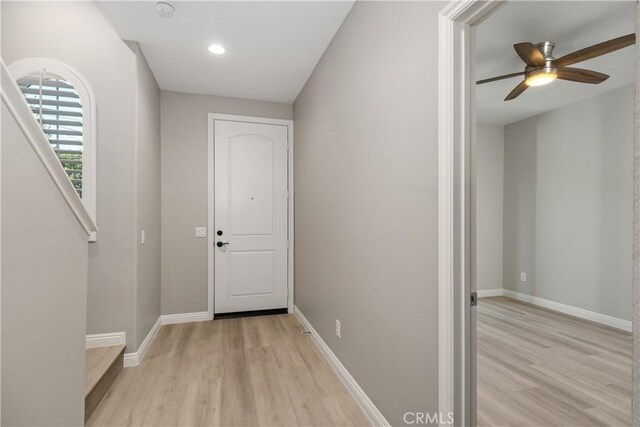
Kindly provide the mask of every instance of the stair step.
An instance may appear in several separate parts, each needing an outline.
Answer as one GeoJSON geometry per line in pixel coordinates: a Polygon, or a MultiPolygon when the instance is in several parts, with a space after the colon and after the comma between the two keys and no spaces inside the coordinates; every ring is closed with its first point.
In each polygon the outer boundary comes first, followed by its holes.
{"type": "Polygon", "coordinates": [[[119,345],[117,346],[99,347],[86,349],[85,376],[85,421],[87,421],[123,367],[124,353],[125,345],[119,345]]]}

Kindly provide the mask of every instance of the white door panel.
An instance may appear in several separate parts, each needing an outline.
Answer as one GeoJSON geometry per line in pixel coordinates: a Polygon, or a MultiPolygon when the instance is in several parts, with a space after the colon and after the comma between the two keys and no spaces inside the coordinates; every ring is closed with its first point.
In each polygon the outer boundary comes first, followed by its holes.
{"type": "Polygon", "coordinates": [[[275,282],[275,265],[276,257],[274,251],[270,250],[268,251],[250,251],[240,252],[234,251],[229,254],[229,298],[236,298],[256,296],[265,296],[274,295],[276,289],[275,282]]]}
{"type": "Polygon", "coordinates": [[[287,133],[287,126],[216,120],[214,125],[215,169],[215,246],[214,250],[215,308],[216,313],[283,308],[287,307],[287,133]],[[216,246],[220,242],[224,243],[222,247],[216,246]]]}
{"type": "Polygon", "coordinates": [[[244,235],[274,235],[274,175],[275,152],[274,141],[259,135],[242,135],[229,138],[230,185],[230,233],[235,236],[244,235]]]}

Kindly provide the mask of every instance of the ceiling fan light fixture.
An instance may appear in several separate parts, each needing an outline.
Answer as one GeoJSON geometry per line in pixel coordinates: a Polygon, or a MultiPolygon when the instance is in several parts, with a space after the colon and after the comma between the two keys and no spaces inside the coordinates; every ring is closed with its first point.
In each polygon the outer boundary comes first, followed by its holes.
{"type": "Polygon", "coordinates": [[[530,87],[533,87],[546,85],[556,80],[557,76],[557,69],[554,67],[545,67],[533,70],[526,75],[525,84],[530,87]]]}

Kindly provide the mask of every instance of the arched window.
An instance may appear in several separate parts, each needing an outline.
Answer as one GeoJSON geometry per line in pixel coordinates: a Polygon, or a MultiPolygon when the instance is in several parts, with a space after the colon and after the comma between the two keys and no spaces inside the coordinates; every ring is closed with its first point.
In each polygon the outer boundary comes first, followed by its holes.
{"type": "Polygon", "coordinates": [[[33,114],[43,130],[73,185],[90,215],[96,222],[96,170],[95,101],[89,88],[82,77],[73,69],[57,61],[44,58],[31,58],[15,62],[9,67],[33,114]]]}

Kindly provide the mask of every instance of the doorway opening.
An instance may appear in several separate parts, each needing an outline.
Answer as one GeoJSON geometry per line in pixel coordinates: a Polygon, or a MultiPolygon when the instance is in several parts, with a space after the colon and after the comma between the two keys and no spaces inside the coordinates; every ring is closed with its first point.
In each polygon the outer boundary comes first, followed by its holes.
{"type": "MultiPolygon", "coordinates": [[[[631,340],[638,344],[637,304],[631,302],[638,289],[631,246],[637,242],[638,211],[633,211],[633,189],[638,175],[633,164],[638,136],[634,99],[638,45],[624,48],[633,65],[623,67],[632,80],[596,93],[571,100],[567,92],[556,94],[562,99],[556,104],[550,94],[544,109],[493,128],[476,128],[476,123],[491,116],[490,107],[482,113],[476,106],[484,95],[474,82],[509,72],[480,74],[482,67],[477,61],[482,49],[481,33],[483,21],[509,14],[509,7],[548,8],[541,2],[469,2],[462,5],[453,1],[440,15],[440,226],[439,230],[440,268],[440,412],[455,414],[455,425],[491,425],[491,417],[507,416],[494,423],[553,424],[547,417],[528,423],[522,414],[536,410],[530,402],[552,398],[564,413],[554,421],[561,425],[568,413],[575,422],[586,423],[606,417],[633,424],[632,401],[639,401],[638,384],[631,381],[631,363],[637,368],[638,360],[631,360],[631,340]],[[504,414],[494,408],[484,412],[477,394],[492,388],[487,378],[497,379],[497,371],[507,374],[505,388],[529,393],[521,408],[506,404],[504,414]],[[497,241],[486,238],[492,236],[490,225],[479,223],[499,201],[488,202],[487,184],[492,179],[504,187],[492,196],[502,195],[501,237],[497,241]],[[536,315],[544,325],[543,338],[523,337],[524,356],[503,345],[510,333],[522,332],[533,333],[536,315]],[[581,117],[578,107],[600,114],[600,119],[583,120],[575,134],[557,126],[581,117]],[[620,398],[599,405],[594,384],[615,389],[620,398]],[[589,240],[600,240],[595,251],[570,236],[581,231],[575,219],[582,219],[583,234],[595,233],[589,240]],[[527,357],[541,363],[522,366],[513,364],[507,369],[497,361],[508,353],[526,363],[527,357]],[[489,261],[502,260],[502,266],[491,265],[483,255],[498,253],[485,245],[502,240],[502,256],[491,256],[489,261]],[[511,140],[526,134],[538,143],[529,152],[511,140]],[[611,132],[598,133],[591,127],[611,123],[617,132],[624,128],[626,133],[613,138],[611,132]],[[513,187],[527,167],[534,172],[535,182],[513,187]],[[553,378],[555,389],[544,390],[532,373],[553,378]],[[585,289],[588,279],[603,284],[590,301],[585,289]],[[560,123],[556,117],[537,117],[546,112],[564,109],[568,116],[560,123]],[[571,280],[580,288],[567,287],[567,297],[549,294],[571,280]],[[548,344],[573,333],[573,341],[557,349],[548,344]],[[495,143],[481,154],[479,145],[481,134],[495,143]],[[589,270],[597,267],[616,269],[615,277],[589,270]],[[535,118],[537,122],[519,130],[511,124],[535,118]],[[580,258],[584,267],[577,272],[565,267],[579,263],[570,257],[580,258]],[[612,185],[619,194],[611,200],[613,190],[606,190],[618,178],[626,183],[612,185]],[[535,227],[527,237],[515,225],[535,227]],[[554,249],[569,245],[558,254],[544,248],[551,242],[554,249]],[[601,358],[606,366],[604,374],[593,361],[601,358]],[[600,340],[602,354],[587,343],[600,340]],[[481,362],[495,370],[491,373],[478,370],[481,362]],[[489,161],[503,165],[501,177],[489,161]],[[475,291],[480,298],[480,310],[473,306],[475,291]],[[546,347],[548,355],[536,355],[534,350],[546,347]],[[491,276],[491,270],[503,272],[501,280],[491,276]],[[569,172],[559,185],[558,171],[569,172]],[[623,285],[620,292],[612,292],[613,283],[623,285]],[[486,338],[501,339],[489,348],[486,338]],[[532,197],[527,200],[525,190],[534,188],[532,197]],[[578,335],[585,331],[599,335],[589,337],[578,335]],[[571,413],[574,404],[585,410],[571,413]],[[576,206],[582,206],[581,214],[572,213],[576,206]],[[562,359],[572,367],[562,370],[562,359]],[[487,301],[483,312],[483,297],[494,297],[487,301]],[[482,353],[482,362],[476,359],[477,350],[482,353]],[[475,289],[483,279],[485,289],[475,289]],[[616,114],[613,106],[626,109],[616,114]],[[491,281],[500,285],[486,287],[491,281]],[[496,161],[496,152],[504,156],[496,161]]],[[[628,33],[624,25],[605,25],[616,34],[596,41],[599,16],[589,25],[579,25],[585,32],[571,43],[558,41],[554,58],[628,33]]],[[[522,114],[525,98],[534,99],[544,93],[533,89],[566,89],[555,83],[543,88],[527,87],[509,101],[502,101],[521,80],[528,78],[525,68],[493,106],[498,115],[502,104],[517,103],[507,114],[522,114]]],[[[511,23],[510,31],[552,30],[553,19],[525,25],[520,13],[520,20],[511,23]]],[[[525,34],[517,39],[502,41],[521,62],[512,45],[523,42],[554,41],[542,35],[530,40],[525,34]]],[[[619,2],[618,7],[632,7],[622,14],[634,24],[630,31],[635,34],[635,4],[619,2]]],[[[581,7],[559,14],[569,20],[584,17],[588,8],[581,7]]],[[[591,7],[607,7],[605,2],[589,2],[591,7]]],[[[603,61],[607,67],[614,65],[613,55],[603,61]]],[[[603,68],[619,79],[620,73],[603,68]]],[[[602,64],[595,60],[581,65],[602,64]]],[[[575,1],[563,7],[576,8],[575,1]]],[[[574,81],[566,85],[581,85],[574,81]]]]}

